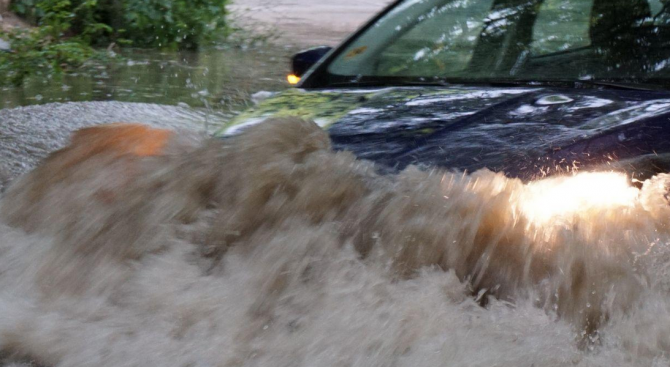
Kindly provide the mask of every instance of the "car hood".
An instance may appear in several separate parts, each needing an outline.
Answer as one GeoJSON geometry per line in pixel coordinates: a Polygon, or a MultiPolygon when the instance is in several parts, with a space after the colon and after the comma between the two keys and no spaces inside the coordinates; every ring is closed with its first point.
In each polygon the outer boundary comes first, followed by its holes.
{"type": "Polygon", "coordinates": [[[297,116],[312,119],[329,132],[335,149],[351,151],[361,158],[374,161],[391,170],[401,169],[411,164],[443,167],[469,171],[485,168],[503,172],[509,176],[530,179],[543,175],[588,168],[624,169],[636,175],[646,176],[661,171],[670,171],[665,155],[670,152],[670,93],[605,89],[511,88],[454,86],[448,87],[396,88],[343,90],[288,90],[267,99],[230,122],[220,133],[233,134],[248,126],[274,116],[297,116]]]}

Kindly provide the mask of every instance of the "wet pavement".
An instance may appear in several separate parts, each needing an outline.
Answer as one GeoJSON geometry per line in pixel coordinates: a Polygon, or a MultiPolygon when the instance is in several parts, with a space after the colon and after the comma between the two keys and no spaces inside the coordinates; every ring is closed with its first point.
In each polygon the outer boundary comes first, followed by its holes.
{"type": "Polygon", "coordinates": [[[201,109],[194,109],[186,107],[139,103],[107,102],[84,102],[82,103],[57,103],[0,110],[0,191],[3,191],[7,184],[21,174],[33,168],[51,152],[66,145],[72,132],[83,127],[105,123],[120,122],[136,122],[158,127],[163,127],[201,133],[226,119],[226,115],[201,109]]]}
{"type": "Polygon", "coordinates": [[[247,24],[271,25],[277,31],[279,43],[305,47],[323,45],[336,45],[386,6],[392,2],[391,0],[341,0],[337,1],[311,0],[239,0],[230,8],[245,17],[247,24]]]}

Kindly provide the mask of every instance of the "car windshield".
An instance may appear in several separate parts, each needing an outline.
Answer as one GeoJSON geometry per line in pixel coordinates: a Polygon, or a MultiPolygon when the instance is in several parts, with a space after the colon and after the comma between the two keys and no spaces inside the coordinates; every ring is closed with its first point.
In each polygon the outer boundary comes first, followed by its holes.
{"type": "Polygon", "coordinates": [[[346,46],[327,67],[328,84],[366,83],[393,84],[401,81],[412,83],[452,82],[518,82],[525,83],[552,82],[611,82],[644,84],[667,88],[670,84],[670,0],[406,0],[401,2],[346,46]]]}

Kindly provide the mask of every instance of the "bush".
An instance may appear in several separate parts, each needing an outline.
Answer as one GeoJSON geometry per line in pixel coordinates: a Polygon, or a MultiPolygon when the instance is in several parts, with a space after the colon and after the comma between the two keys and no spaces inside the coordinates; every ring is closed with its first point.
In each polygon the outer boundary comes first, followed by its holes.
{"type": "Polygon", "coordinates": [[[92,46],[107,46],[113,42],[123,45],[169,49],[195,49],[202,45],[214,42],[228,35],[228,27],[225,20],[227,0],[14,0],[11,7],[15,12],[38,27],[34,29],[0,32],[0,37],[10,42],[11,52],[0,52],[0,85],[9,84],[20,85],[26,77],[33,75],[49,75],[71,68],[79,67],[92,57],[106,57],[106,52],[93,50],[92,46]]]}
{"type": "Polygon", "coordinates": [[[12,84],[20,86],[25,78],[34,75],[47,76],[61,71],[65,69],[79,66],[91,58],[96,52],[90,46],[75,40],[59,42],[50,36],[46,27],[30,31],[17,31],[9,33],[0,33],[0,38],[7,38],[12,48],[12,52],[0,52],[0,85],[12,84]]]}
{"type": "Polygon", "coordinates": [[[134,45],[148,47],[194,49],[203,44],[208,44],[220,39],[228,33],[227,24],[225,20],[226,12],[225,6],[228,0],[125,0],[125,32],[124,37],[132,41],[134,45]]]}
{"type": "Polygon", "coordinates": [[[76,35],[93,46],[105,46],[112,42],[142,47],[173,49],[194,49],[221,39],[229,33],[226,21],[226,6],[229,0],[13,0],[12,8],[16,13],[37,25],[42,24],[52,13],[68,13],[67,22],[72,35],[76,35]]]}
{"type": "MultiPolygon", "coordinates": [[[[0,32],[0,37],[9,41],[11,52],[0,52],[0,85],[9,84],[20,85],[26,77],[33,75],[48,75],[59,72],[66,68],[78,67],[95,55],[101,54],[90,47],[86,37],[91,37],[92,33],[85,33],[80,36],[71,37],[67,36],[72,26],[72,19],[69,0],[44,0],[37,4],[32,10],[40,19],[41,26],[35,29],[25,30],[20,29],[7,32],[0,32]]],[[[90,24],[89,29],[101,32],[110,30],[103,24],[90,24]]],[[[88,4],[82,3],[82,7],[88,4]]]]}

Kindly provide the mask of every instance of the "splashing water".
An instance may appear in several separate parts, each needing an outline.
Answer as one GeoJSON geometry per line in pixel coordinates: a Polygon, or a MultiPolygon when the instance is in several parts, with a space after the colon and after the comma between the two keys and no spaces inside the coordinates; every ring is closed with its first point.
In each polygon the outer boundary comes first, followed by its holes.
{"type": "Polygon", "coordinates": [[[564,177],[556,179],[548,179],[530,183],[527,187],[521,199],[520,206],[522,211],[530,221],[538,225],[548,226],[553,222],[559,222],[564,224],[577,215],[584,217],[590,215],[593,211],[612,210],[620,210],[633,207],[639,194],[639,190],[630,186],[629,180],[625,174],[612,172],[584,172],[571,177],[564,177]]]}
{"type": "Polygon", "coordinates": [[[131,365],[196,366],[554,366],[667,365],[670,346],[670,264],[667,188],[670,177],[662,174],[644,183],[640,190],[629,185],[626,176],[616,173],[584,173],[569,177],[550,178],[526,184],[485,170],[468,175],[454,172],[424,171],[411,167],[397,175],[380,177],[371,163],[357,160],[349,153],[331,151],[328,136],[314,123],[284,118],[257,125],[233,138],[208,140],[185,133],[166,135],[159,131],[162,155],[154,155],[155,139],[137,139],[132,146],[109,145],[115,149],[97,149],[106,135],[74,140],[71,146],[51,155],[42,165],[13,184],[1,202],[0,250],[0,343],[6,363],[36,363],[47,366],[108,366],[131,365]],[[150,155],[127,154],[127,150],[145,152],[145,143],[152,147],[150,155]]]}

